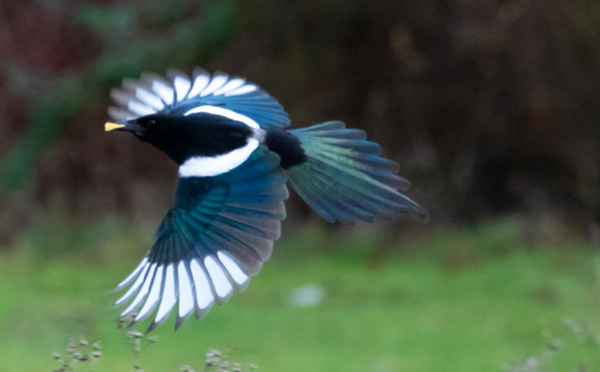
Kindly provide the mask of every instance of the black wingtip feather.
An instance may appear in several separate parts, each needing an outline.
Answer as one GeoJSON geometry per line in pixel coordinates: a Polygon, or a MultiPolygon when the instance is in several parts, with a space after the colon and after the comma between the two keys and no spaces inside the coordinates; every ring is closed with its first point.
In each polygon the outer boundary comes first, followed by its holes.
{"type": "Polygon", "coordinates": [[[178,317],[177,316],[174,328],[174,331],[176,331],[180,328],[184,321],[184,318],[178,317]]]}
{"type": "Polygon", "coordinates": [[[146,331],[146,335],[147,334],[153,331],[158,325],[158,323],[156,322],[152,322],[151,324],[146,331]]]}

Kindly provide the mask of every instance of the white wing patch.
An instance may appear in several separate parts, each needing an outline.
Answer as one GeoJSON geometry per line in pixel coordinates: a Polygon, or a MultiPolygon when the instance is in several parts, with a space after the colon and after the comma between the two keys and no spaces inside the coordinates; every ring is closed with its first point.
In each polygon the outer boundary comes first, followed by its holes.
{"type": "Polygon", "coordinates": [[[137,101],[131,100],[128,103],[128,107],[129,111],[139,116],[144,116],[152,114],[155,112],[152,108],[137,101]]]}
{"type": "Polygon", "coordinates": [[[198,306],[201,310],[209,309],[211,307],[214,300],[210,284],[204,270],[198,260],[194,258],[191,262],[190,266],[194,282],[196,294],[196,298],[198,306]]]}
{"type": "Polygon", "coordinates": [[[133,272],[129,275],[122,281],[118,284],[117,288],[121,289],[122,288],[131,282],[139,273],[142,269],[147,269],[147,265],[148,259],[147,257],[144,257],[140,263],[133,272]]]}
{"type": "Polygon", "coordinates": [[[233,120],[241,122],[253,128],[259,128],[258,123],[249,117],[221,107],[212,106],[208,105],[204,105],[192,109],[186,112],[183,116],[200,113],[208,113],[223,116],[233,120]]]}
{"type": "Polygon", "coordinates": [[[178,265],[177,271],[179,291],[178,290],[179,298],[179,303],[178,316],[181,318],[185,318],[190,315],[194,308],[194,296],[192,290],[192,282],[190,281],[190,277],[187,271],[186,266],[182,261],[178,265]]]}
{"type": "Polygon", "coordinates": [[[207,105],[203,105],[192,109],[186,112],[184,116],[201,113],[205,113],[227,117],[229,119],[244,123],[254,130],[254,136],[248,140],[246,145],[219,156],[196,156],[188,159],[179,167],[179,177],[207,177],[216,176],[232,170],[243,164],[258,147],[260,142],[264,139],[265,132],[261,130],[257,122],[246,116],[221,107],[207,105]]]}
{"type": "Polygon", "coordinates": [[[121,314],[122,317],[130,313],[138,307],[146,296],[150,287],[151,282],[155,272],[156,267],[156,263],[151,263],[148,272],[141,276],[143,281],[143,285],[135,298],[129,305],[121,314]]]}
{"type": "Polygon", "coordinates": [[[176,76],[173,81],[174,86],[177,97],[178,100],[182,100],[186,98],[188,93],[191,86],[191,81],[186,77],[180,76],[176,76]]]}
{"type": "Polygon", "coordinates": [[[140,321],[151,315],[158,305],[152,324],[165,322],[178,302],[177,319],[186,319],[196,310],[197,315],[207,314],[215,301],[221,304],[225,303],[231,296],[235,290],[242,291],[251,280],[226,250],[219,250],[216,255],[207,255],[202,259],[194,258],[189,261],[180,261],[176,263],[163,264],[150,262],[148,257],[144,258],[132,273],[120,283],[118,289],[122,289],[133,282],[124,295],[115,302],[119,306],[128,300],[137,292],[136,296],[121,314],[122,317],[131,314],[135,314],[134,322],[140,321]],[[140,312],[136,310],[141,306],[140,312]]]}
{"type": "Polygon", "coordinates": [[[205,97],[211,94],[220,88],[226,83],[228,79],[228,75],[219,74],[215,74],[210,83],[200,94],[201,97],[205,97]]]}
{"type": "Polygon", "coordinates": [[[173,264],[169,264],[166,269],[166,275],[162,297],[156,316],[156,321],[161,322],[168,317],[170,313],[176,302],[176,289],[174,278],[174,271],[173,264]]]}
{"type": "Polygon", "coordinates": [[[250,278],[244,273],[241,269],[227,253],[223,251],[218,251],[217,255],[219,259],[227,270],[232,279],[240,286],[244,286],[248,283],[250,278]]]}
{"type": "Polygon", "coordinates": [[[204,260],[204,264],[208,271],[216,293],[217,297],[222,300],[227,299],[231,295],[233,291],[233,287],[229,281],[226,275],[220,267],[212,256],[206,256],[204,260]]]}
{"type": "MultiPolygon", "coordinates": [[[[137,278],[137,279],[126,292],[123,296],[116,301],[116,304],[119,305],[127,301],[139,288],[143,281],[147,271],[148,271],[149,265],[145,264],[144,263],[144,267],[141,273],[137,278]]],[[[120,285],[118,288],[122,288],[120,285]]]]}
{"type": "Polygon", "coordinates": [[[164,266],[161,265],[157,267],[154,278],[152,281],[151,288],[147,298],[139,313],[135,316],[135,322],[143,319],[150,315],[154,309],[160,298],[162,282],[163,280],[164,266]]]}
{"type": "Polygon", "coordinates": [[[210,177],[225,173],[234,169],[244,163],[259,146],[259,141],[254,138],[250,138],[245,146],[241,147],[230,152],[216,157],[204,156],[199,156],[191,157],[182,164],[179,169],[179,177],[210,177]]]}
{"type": "Polygon", "coordinates": [[[167,104],[169,105],[173,103],[174,101],[174,92],[173,88],[161,82],[161,81],[157,80],[153,81],[151,86],[153,91],[167,104]]]}
{"type": "Polygon", "coordinates": [[[206,88],[210,81],[210,75],[206,72],[202,70],[194,79],[193,85],[189,93],[189,98],[193,98],[197,96],[206,88]]]}
{"type": "Polygon", "coordinates": [[[192,79],[185,74],[176,70],[168,70],[168,80],[154,74],[144,73],[139,80],[124,79],[121,89],[115,89],[110,93],[115,105],[109,109],[109,115],[116,121],[121,122],[156,113],[181,105],[184,101],[200,97],[223,96],[234,96],[248,94],[258,90],[258,86],[247,82],[243,77],[233,77],[221,72],[217,72],[212,76],[202,69],[196,68],[192,79]]]}
{"type": "Polygon", "coordinates": [[[156,95],[141,87],[135,87],[135,96],[139,101],[148,106],[156,112],[165,108],[165,105],[161,99],[156,95]]]}
{"type": "Polygon", "coordinates": [[[236,78],[229,80],[226,84],[216,91],[215,91],[214,95],[218,96],[221,95],[225,94],[228,92],[233,91],[239,88],[244,85],[245,81],[244,79],[239,78],[236,78]]]}

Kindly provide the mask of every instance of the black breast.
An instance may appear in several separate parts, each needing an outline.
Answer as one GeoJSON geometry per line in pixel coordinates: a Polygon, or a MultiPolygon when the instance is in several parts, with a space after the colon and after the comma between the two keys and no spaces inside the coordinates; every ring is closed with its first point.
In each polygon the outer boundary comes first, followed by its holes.
{"type": "Polygon", "coordinates": [[[281,159],[280,166],[285,169],[301,164],[307,161],[307,158],[301,143],[299,139],[288,132],[283,130],[272,130],[267,133],[265,142],[269,150],[274,152],[279,155],[281,159]]]}

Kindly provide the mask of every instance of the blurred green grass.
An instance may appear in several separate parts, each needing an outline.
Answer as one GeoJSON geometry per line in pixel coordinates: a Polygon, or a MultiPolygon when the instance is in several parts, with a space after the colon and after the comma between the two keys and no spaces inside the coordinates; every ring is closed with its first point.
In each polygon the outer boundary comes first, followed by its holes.
{"type": "MultiPolygon", "coordinates": [[[[178,332],[173,332],[173,318],[153,332],[161,341],[143,349],[140,362],[145,371],[176,371],[186,363],[200,370],[207,349],[234,350],[234,360],[257,364],[262,371],[501,371],[507,363],[517,363],[543,352],[554,337],[571,340],[553,356],[551,371],[569,371],[585,365],[588,371],[600,370],[600,349],[565,333],[564,318],[572,318],[595,330],[600,324],[598,320],[599,290],[596,252],[584,242],[573,241],[561,247],[530,247],[522,241],[518,222],[507,220],[481,226],[440,232],[406,242],[384,243],[380,229],[366,226],[333,232],[314,225],[287,231],[276,245],[274,256],[243,294],[236,294],[225,307],[215,307],[203,321],[188,320],[178,332]],[[311,307],[291,307],[288,300],[292,289],[309,284],[320,285],[325,293],[322,303],[311,307]]],[[[116,328],[115,318],[119,312],[110,305],[117,295],[107,292],[134,267],[152,238],[152,228],[133,228],[123,219],[116,218],[90,225],[78,225],[58,219],[35,226],[16,243],[18,248],[0,258],[0,371],[40,371],[58,368],[51,354],[64,351],[68,342],[85,335],[91,342],[101,339],[104,349],[96,371],[132,371],[135,358],[123,331],[116,328]]]]}

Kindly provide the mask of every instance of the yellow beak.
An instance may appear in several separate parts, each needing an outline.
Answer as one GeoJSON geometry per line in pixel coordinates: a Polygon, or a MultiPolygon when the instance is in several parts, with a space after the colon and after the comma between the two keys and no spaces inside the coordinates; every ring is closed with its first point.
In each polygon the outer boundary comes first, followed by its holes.
{"type": "Polygon", "coordinates": [[[108,123],[105,123],[105,130],[106,132],[121,128],[125,127],[125,125],[123,124],[119,124],[110,122],[106,122],[108,123]]]}

